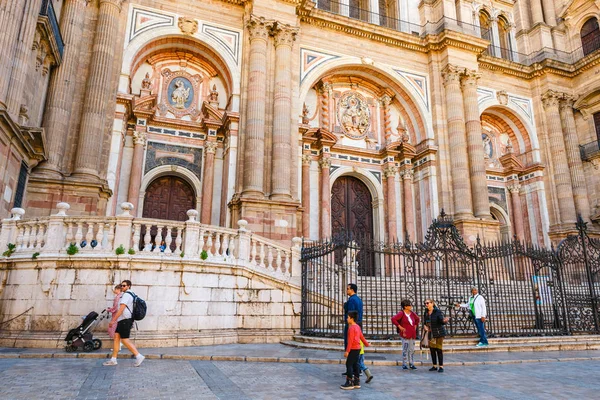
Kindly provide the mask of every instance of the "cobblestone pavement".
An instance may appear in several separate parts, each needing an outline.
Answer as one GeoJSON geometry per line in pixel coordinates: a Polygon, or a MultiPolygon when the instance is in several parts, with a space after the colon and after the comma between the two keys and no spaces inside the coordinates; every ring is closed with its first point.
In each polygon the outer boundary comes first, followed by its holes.
{"type": "Polygon", "coordinates": [[[257,399],[366,399],[370,400],[412,398],[463,399],[549,399],[596,398],[600,383],[596,378],[600,373],[600,362],[594,361],[537,363],[533,364],[507,364],[449,367],[441,374],[422,368],[416,371],[404,371],[397,367],[371,367],[375,378],[371,384],[363,384],[361,390],[341,391],[343,366],[328,364],[289,363],[255,363],[228,361],[175,360],[146,360],[140,368],[135,368],[131,359],[120,360],[117,367],[103,367],[102,360],[90,359],[0,359],[0,399],[9,400],[28,399],[83,399],[224,399],[228,400],[257,399]]]}

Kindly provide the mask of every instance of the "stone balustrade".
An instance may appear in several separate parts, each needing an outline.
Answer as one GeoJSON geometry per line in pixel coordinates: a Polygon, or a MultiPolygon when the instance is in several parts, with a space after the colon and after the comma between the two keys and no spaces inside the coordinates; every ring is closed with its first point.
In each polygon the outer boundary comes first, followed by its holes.
{"type": "Polygon", "coordinates": [[[57,206],[59,212],[52,216],[33,219],[23,219],[25,211],[19,208],[12,209],[12,217],[2,221],[0,232],[0,249],[3,253],[13,243],[16,247],[10,258],[15,259],[29,259],[36,253],[35,258],[66,257],[143,257],[178,258],[205,263],[225,263],[262,271],[280,279],[300,277],[300,238],[294,238],[292,246],[284,246],[279,243],[258,236],[246,229],[248,223],[243,220],[238,221],[238,230],[201,224],[198,220],[198,212],[192,209],[187,212],[188,220],[184,222],[142,218],[135,218],[132,214],[133,206],[130,202],[121,204],[121,213],[115,217],[92,216],[80,217],[67,215],[69,204],[60,202],[57,206]]]}

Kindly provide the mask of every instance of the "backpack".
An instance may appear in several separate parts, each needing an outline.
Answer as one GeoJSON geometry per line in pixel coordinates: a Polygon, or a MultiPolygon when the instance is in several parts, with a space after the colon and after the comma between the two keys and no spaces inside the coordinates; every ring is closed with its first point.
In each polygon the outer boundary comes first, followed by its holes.
{"type": "Polygon", "coordinates": [[[136,321],[144,320],[147,310],[147,306],[145,301],[134,293],[130,291],[125,292],[129,294],[133,297],[133,310],[130,311],[132,315],[132,319],[136,321]]]}

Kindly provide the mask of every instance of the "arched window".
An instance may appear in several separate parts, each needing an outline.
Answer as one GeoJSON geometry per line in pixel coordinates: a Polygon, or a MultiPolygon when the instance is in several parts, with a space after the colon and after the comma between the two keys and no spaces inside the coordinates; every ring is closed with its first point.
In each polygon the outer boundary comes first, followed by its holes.
{"type": "Polygon", "coordinates": [[[491,29],[490,16],[485,11],[481,11],[479,14],[479,22],[481,30],[481,37],[492,42],[492,46],[494,45],[493,40],[491,29]]]}
{"type": "Polygon", "coordinates": [[[591,18],[586,21],[582,27],[580,34],[582,43],[582,47],[584,56],[589,54],[600,48],[600,30],[597,18],[591,18]]]}
{"type": "Polygon", "coordinates": [[[512,60],[512,46],[510,38],[510,26],[507,20],[503,17],[499,17],[498,20],[499,46],[501,50],[501,57],[505,59],[512,60]]]}

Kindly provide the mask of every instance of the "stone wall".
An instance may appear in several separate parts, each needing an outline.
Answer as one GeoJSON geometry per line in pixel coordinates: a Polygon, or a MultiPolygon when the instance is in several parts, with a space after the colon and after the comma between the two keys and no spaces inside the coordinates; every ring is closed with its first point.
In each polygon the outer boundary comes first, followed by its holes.
{"type": "MultiPolygon", "coordinates": [[[[244,267],[195,261],[167,259],[160,255],[152,257],[134,256],[83,258],[77,254],[70,259],[66,257],[36,261],[31,259],[7,260],[0,264],[0,321],[13,320],[0,326],[0,346],[31,347],[64,347],[64,332],[81,324],[81,317],[92,311],[98,312],[112,305],[112,287],[126,278],[133,282],[132,290],[147,301],[148,311],[146,318],[138,323],[138,329],[132,337],[140,347],[182,346],[244,342],[276,342],[291,336],[299,330],[300,301],[301,291],[296,278],[278,278],[244,267]]],[[[97,337],[108,340],[106,330],[108,322],[104,319],[95,330],[97,337]]]]}

